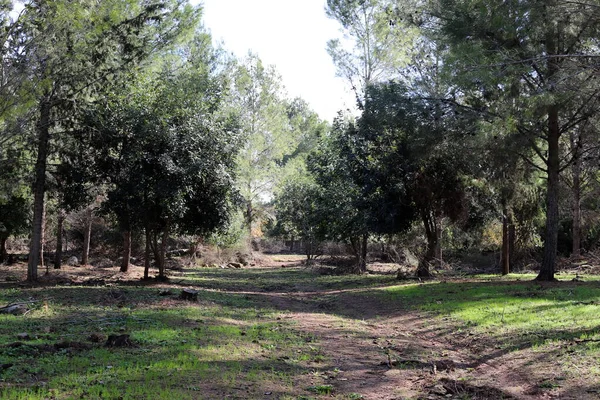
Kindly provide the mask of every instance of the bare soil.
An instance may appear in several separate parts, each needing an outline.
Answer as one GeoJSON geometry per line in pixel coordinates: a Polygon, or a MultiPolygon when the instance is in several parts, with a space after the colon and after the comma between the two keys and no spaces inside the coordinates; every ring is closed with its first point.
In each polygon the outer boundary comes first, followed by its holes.
{"type": "MultiPolygon", "coordinates": [[[[504,351],[490,338],[477,336],[457,330],[455,323],[449,319],[383,302],[374,296],[368,297],[363,289],[359,301],[355,298],[357,289],[339,290],[326,290],[316,287],[303,287],[303,291],[259,293],[261,301],[282,311],[277,319],[292,320],[297,330],[313,338],[323,355],[323,362],[315,366],[314,371],[310,376],[297,377],[299,383],[328,384],[334,387],[333,395],[357,393],[368,399],[523,399],[600,399],[600,394],[586,390],[586,383],[571,378],[555,388],[541,387],[541,382],[562,380],[554,366],[554,360],[530,348],[516,351],[504,351]],[[307,301],[314,298],[326,299],[322,301],[307,301]]],[[[134,265],[128,273],[120,273],[117,267],[105,268],[63,266],[62,270],[51,270],[47,276],[40,270],[40,282],[35,285],[117,283],[142,284],[143,268],[134,265]]],[[[30,286],[25,282],[25,265],[18,265],[0,267],[0,280],[3,286],[30,286]]],[[[297,259],[274,258],[266,266],[274,268],[304,268],[297,259]]],[[[156,285],[165,288],[176,288],[174,280],[156,285]]],[[[377,273],[393,273],[383,265],[376,265],[377,273]]]]}

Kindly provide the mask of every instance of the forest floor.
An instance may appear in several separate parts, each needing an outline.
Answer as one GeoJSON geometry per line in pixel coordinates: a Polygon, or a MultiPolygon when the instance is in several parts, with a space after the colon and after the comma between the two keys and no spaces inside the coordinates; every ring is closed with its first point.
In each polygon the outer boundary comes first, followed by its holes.
{"type": "Polygon", "coordinates": [[[16,315],[0,315],[0,398],[53,399],[79,398],[134,399],[288,399],[600,399],[600,283],[591,268],[583,275],[559,274],[561,282],[542,284],[532,281],[534,275],[439,277],[431,282],[397,281],[393,264],[373,264],[366,275],[335,275],[333,267],[304,267],[299,256],[267,255],[263,265],[238,269],[189,267],[171,271],[169,283],[140,282],[142,268],[134,266],[125,274],[116,268],[68,267],[42,276],[38,285],[24,283],[25,265],[0,268],[0,304],[23,303],[26,309],[16,315]],[[198,301],[185,301],[178,298],[182,288],[198,290],[198,301]]]}

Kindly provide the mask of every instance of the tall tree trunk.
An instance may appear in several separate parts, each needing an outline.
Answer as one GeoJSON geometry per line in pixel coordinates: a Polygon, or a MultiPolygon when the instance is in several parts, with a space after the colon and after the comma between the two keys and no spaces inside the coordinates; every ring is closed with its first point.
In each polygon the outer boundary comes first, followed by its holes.
{"type": "Polygon", "coordinates": [[[150,230],[147,225],[145,228],[145,237],[144,268],[144,280],[150,279],[149,278],[150,259],[151,255],[151,234],[150,230]]]}
{"type": "Polygon", "coordinates": [[[124,232],[123,233],[123,253],[120,271],[123,272],[127,272],[129,268],[129,264],[131,256],[131,231],[129,230],[124,232]]]}
{"type": "Polygon", "coordinates": [[[46,266],[46,274],[48,274],[49,273],[48,266],[49,265],[45,264],[45,259],[44,255],[46,240],[45,241],[46,235],[45,236],[46,226],[46,205],[45,201],[44,201],[42,209],[42,221],[41,230],[40,253],[40,266],[42,269],[46,266]]]}
{"type": "Polygon", "coordinates": [[[430,269],[431,264],[435,260],[437,244],[437,234],[433,216],[431,212],[426,210],[421,212],[422,221],[424,225],[427,242],[427,248],[424,257],[420,261],[415,274],[419,277],[428,278],[432,276],[430,269]]]}
{"type": "Polygon", "coordinates": [[[509,242],[509,264],[511,268],[514,266],[515,260],[516,238],[516,229],[514,221],[514,215],[510,209],[509,212],[509,224],[508,228],[509,242]]]}
{"type": "Polygon", "coordinates": [[[56,246],[54,262],[54,269],[60,269],[62,261],[63,237],[63,228],[65,217],[66,217],[65,212],[62,208],[58,212],[57,221],[56,242],[56,246]]]}
{"type": "Polygon", "coordinates": [[[442,222],[442,218],[438,216],[435,221],[435,233],[436,237],[435,252],[435,262],[438,268],[442,269],[443,265],[442,242],[442,235],[443,231],[442,222]]]}
{"type": "Polygon", "coordinates": [[[166,277],[165,271],[166,265],[165,266],[166,258],[166,252],[167,244],[169,233],[170,226],[167,220],[162,236],[162,240],[160,245],[159,256],[159,262],[157,263],[159,268],[159,279],[164,280],[166,277]]]}
{"type": "Polygon", "coordinates": [[[359,273],[366,273],[367,269],[367,263],[368,241],[368,234],[364,233],[362,236],[360,252],[359,273]]]}
{"type": "Polygon", "coordinates": [[[581,138],[576,138],[576,133],[572,132],[570,137],[571,141],[571,148],[574,153],[574,158],[572,166],[573,183],[572,188],[572,252],[571,256],[574,258],[579,258],[581,254],[581,165],[580,150],[581,138]]]}
{"type": "Polygon", "coordinates": [[[40,100],[40,117],[36,127],[38,139],[37,146],[38,150],[34,173],[35,179],[33,188],[34,204],[31,241],[28,262],[27,281],[36,281],[38,278],[38,266],[40,259],[40,251],[42,251],[42,228],[44,208],[45,180],[49,143],[49,130],[51,106],[50,101],[47,96],[40,100]]]}
{"type": "Polygon", "coordinates": [[[1,237],[0,240],[0,263],[2,263],[6,261],[8,256],[6,246],[7,237],[1,237]]]}
{"type": "Polygon", "coordinates": [[[154,254],[155,266],[159,271],[163,268],[161,264],[162,261],[160,255],[160,249],[158,241],[158,232],[154,231],[151,235],[151,244],[152,250],[154,254]]]}
{"type": "Polygon", "coordinates": [[[89,255],[90,245],[91,233],[93,218],[93,211],[91,206],[87,206],[85,214],[85,220],[84,237],[82,254],[81,265],[89,265],[89,255]]]}
{"type": "Polygon", "coordinates": [[[253,209],[252,202],[249,200],[246,205],[245,218],[247,226],[250,241],[252,238],[252,231],[253,209]]]}
{"type": "Polygon", "coordinates": [[[548,118],[548,161],[547,165],[548,175],[546,206],[546,228],[544,246],[544,253],[541,268],[536,280],[543,281],[551,281],[555,280],[554,275],[557,251],[559,216],[558,210],[559,190],[559,171],[560,167],[559,150],[559,140],[560,136],[558,114],[558,107],[554,105],[549,107],[548,118]]]}
{"type": "Polygon", "coordinates": [[[506,275],[510,273],[510,248],[509,225],[509,214],[508,208],[505,203],[503,207],[502,226],[502,252],[501,257],[502,271],[502,275],[506,275]]]}
{"type": "MultiPolygon", "coordinates": [[[[547,110],[547,123],[548,131],[547,136],[548,146],[547,169],[548,177],[546,207],[546,228],[544,244],[544,253],[541,268],[536,280],[543,281],[551,281],[555,280],[554,276],[557,251],[559,219],[559,184],[560,162],[559,145],[560,137],[559,114],[559,108],[557,104],[551,104],[547,110]]],[[[559,44],[557,40],[560,33],[554,29],[561,29],[552,24],[548,24],[546,33],[545,44],[547,56],[547,67],[546,80],[548,85],[552,85],[556,75],[559,70],[559,59],[552,56],[559,54],[559,44]]],[[[548,6],[555,5],[556,1],[548,1],[548,6]]]]}

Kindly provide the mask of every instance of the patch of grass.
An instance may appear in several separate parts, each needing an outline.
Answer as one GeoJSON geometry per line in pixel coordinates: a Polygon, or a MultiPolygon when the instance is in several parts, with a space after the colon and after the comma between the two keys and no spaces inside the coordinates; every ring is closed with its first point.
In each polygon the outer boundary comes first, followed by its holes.
{"type": "Polygon", "coordinates": [[[0,315],[0,364],[13,364],[0,374],[0,399],[65,399],[70,398],[121,399],[197,399],[200,392],[204,398],[258,398],[271,386],[287,388],[290,393],[294,392],[292,376],[308,372],[308,361],[291,360],[299,353],[311,353],[311,348],[302,335],[294,331],[292,321],[278,320],[273,310],[264,308],[240,295],[201,291],[198,304],[158,296],[158,289],[150,287],[72,287],[37,288],[2,292],[0,298],[2,304],[31,298],[47,299],[25,316],[0,315]],[[104,347],[104,341],[94,343],[88,339],[93,334],[104,338],[110,334],[129,334],[135,346],[119,348],[104,347]],[[21,332],[30,334],[28,340],[18,340],[16,335],[21,332]]]}
{"type": "Polygon", "coordinates": [[[333,393],[333,386],[331,385],[315,385],[309,387],[308,390],[312,392],[316,393],[320,395],[328,395],[333,393]]]}
{"type": "Polygon", "coordinates": [[[439,282],[416,285],[404,285],[386,289],[386,297],[398,302],[446,316],[464,323],[464,327],[495,336],[512,337],[514,344],[518,345],[521,340],[531,341],[535,345],[541,345],[551,341],[564,339],[571,340],[577,339],[586,340],[598,337],[598,328],[600,324],[600,316],[597,311],[600,304],[600,288],[596,283],[584,284],[561,283],[553,284],[541,284],[534,282],[517,283],[513,282],[439,282]]]}
{"type": "Polygon", "coordinates": [[[583,367],[574,375],[585,376],[597,381],[599,376],[595,361],[600,354],[600,284],[584,275],[584,283],[567,281],[552,283],[542,283],[531,281],[508,281],[504,278],[485,279],[481,277],[475,281],[436,282],[398,286],[382,290],[380,295],[384,300],[412,309],[418,309],[439,316],[438,321],[431,329],[436,329],[442,334],[450,333],[458,337],[468,338],[464,343],[474,343],[482,348],[493,349],[505,353],[526,349],[541,353],[545,357],[553,357],[556,370],[568,375],[574,364],[583,367]]]}
{"type": "Polygon", "coordinates": [[[362,289],[379,286],[392,285],[396,283],[395,276],[391,275],[368,274],[362,275],[317,275],[314,270],[304,267],[277,268],[267,268],[226,269],[214,268],[204,268],[188,269],[178,277],[178,282],[210,289],[243,291],[259,293],[268,292],[292,292],[311,291],[316,289],[323,290],[362,289]]]}
{"type": "Polygon", "coordinates": [[[360,394],[356,393],[351,393],[347,395],[346,398],[350,400],[357,400],[364,399],[364,396],[360,394]]]}

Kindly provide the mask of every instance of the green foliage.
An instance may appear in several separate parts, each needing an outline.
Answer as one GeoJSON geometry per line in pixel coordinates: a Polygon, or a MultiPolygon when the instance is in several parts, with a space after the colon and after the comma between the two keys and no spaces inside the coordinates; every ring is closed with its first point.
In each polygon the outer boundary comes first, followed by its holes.
{"type": "MultiPolygon", "coordinates": [[[[573,130],[578,130],[598,112],[600,93],[596,85],[590,85],[597,54],[596,40],[600,18],[600,9],[596,2],[576,4],[560,1],[534,2],[472,0],[468,1],[437,0],[427,2],[424,6],[428,21],[424,30],[432,41],[446,45],[448,50],[443,67],[446,76],[456,85],[452,95],[464,105],[481,111],[483,134],[492,133],[494,139],[499,138],[503,149],[517,155],[532,168],[538,169],[548,175],[546,195],[546,225],[544,241],[544,258],[539,279],[552,281],[557,248],[559,189],[559,174],[577,157],[564,157],[566,151],[562,137],[568,135],[573,137],[573,130]]],[[[507,157],[503,162],[508,165],[517,164],[515,157],[507,157]]]]}
{"type": "Polygon", "coordinates": [[[288,238],[293,240],[297,239],[303,242],[307,259],[310,260],[314,257],[318,247],[318,243],[327,237],[327,214],[330,210],[322,208],[324,201],[322,192],[320,187],[313,182],[291,182],[284,186],[281,192],[275,199],[275,207],[277,214],[277,222],[271,234],[277,236],[288,238]]]}
{"type": "Polygon", "coordinates": [[[29,228],[31,219],[30,212],[30,196],[12,196],[5,202],[0,204],[0,239],[5,239],[11,236],[22,234],[29,228]]]}
{"type": "Polygon", "coordinates": [[[234,168],[239,142],[237,121],[224,110],[226,78],[217,71],[218,59],[206,34],[200,32],[189,42],[180,46],[179,51],[186,55],[185,59],[166,57],[154,60],[157,64],[121,90],[114,92],[88,110],[79,135],[83,148],[91,149],[91,156],[83,160],[83,167],[77,170],[95,170],[95,183],[108,183],[107,199],[103,204],[103,209],[114,214],[122,232],[143,229],[153,237],[155,254],[161,274],[164,260],[164,246],[159,246],[158,237],[162,237],[163,244],[171,233],[207,236],[217,230],[225,228],[233,205],[234,168]]]}
{"type": "Polygon", "coordinates": [[[364,104],[364,98],[369,85],[395,78],[399,69],[406,64],[412,49],[413,41],[417,33],[415,27],[404,23],[398,16],[398,6],[395,2],[387,0],[327,0],[326,10],[327,16],[339,22],[345,39],[333,39],[328,41],[327,50],[337,69],[337,74],[348,82],[355,93],[360,109],[364,104]]]}
{"type": "MultiPolygon", "coordinates": [[[[408,301],[424,310],[432,311],[459,321],[468,329],[497,338],[503,347],[516,349],[527,343],[539,346],[582,337],[597,336],[596,328],[597,323],[593,305],[599,300],[600,292],[594,284],[578,286],[566,283],[556,287],[545,287],[531,283],[493,282],[486,281],[486,277],[480,277],[484,282],[467,282],[456,285],[444,283],[419,286],[409,285],[388,289],[386,296],[390,301],[408,301]]],[[[510,275],[502,280],[531,279],[533,275],[524,276],[510,275]]],[[[572,275],[559,278],[566,281],[573,279],[572,275]]]]}

